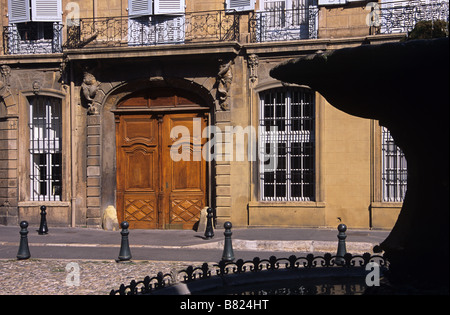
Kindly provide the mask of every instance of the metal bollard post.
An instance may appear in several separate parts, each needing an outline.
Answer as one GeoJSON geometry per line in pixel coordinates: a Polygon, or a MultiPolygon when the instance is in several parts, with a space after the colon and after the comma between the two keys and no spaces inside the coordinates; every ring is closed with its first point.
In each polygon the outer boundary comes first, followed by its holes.
{"type": "Polygon", "coordinates": [[[41,214],[40,226],[38,232],[39,235],[43,235],[48,233],[48,230],[46,216],[46,206],[41,206],[40,209],[41,211],[40,216],[41,214]]]}
{"type": "Polygon", "coordinates": [[[119,255],[117,260],[115,261],[118,262],[128,261],[132,258],[131,253],[129,245],[129,238],[128,240],[129,230],[128,232],[129,223],[125,221],[124,220],[121,224],[122,231],[120,232],[122,236],[121,241],[121,245],[119,255]]]}
{"type": "Polygon", "coordinates": [[[212,224],[213,216],[213,210],[210,208],[208,208],[207,211],[207,223],[204,236],[205,236],[206,239],[210,239],[214,237],[214,233],[212,224]]]}
{"type": "Polygon", "coordinates": [[[24,260],[30,258],[30,253],[28,243],[28,237],[27,239],[28,232],[27,228],[28,226],[28,222],[23,220],[20,224],[21,229],[20,234],[21,235],[19,249],[16,257],[20,260],[24,260]]]}
{"type": "Polygon", "coordinates": [[[232,234],[231,230],[232,226],[232,223],[228,221],[224,223],[225,232],[224,233],[225,238],[223,254],[222,255],[222,261],[229,262],[233,261],[235,259],[233,250],[232,245],[232,240],[231,238],[232,234]]]}
{"type": "Polygon", "coordinates": [[[338,238],[338,245],[336,257],[335,261],[337,265],[344,265],[345,261],[344,257],[347,253],[346,249],[346,245],[345,241],[346,237],[347,237],[345,233],[348,227],[344,224],[339,224],[338,226],[338,230],[339,232],[337,236],[338,238]]]}

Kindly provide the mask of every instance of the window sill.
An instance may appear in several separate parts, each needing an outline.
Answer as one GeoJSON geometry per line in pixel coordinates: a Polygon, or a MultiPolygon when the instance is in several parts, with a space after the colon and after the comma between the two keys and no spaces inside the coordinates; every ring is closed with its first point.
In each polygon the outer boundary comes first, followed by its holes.
{"type": "Polygon", "coordinates": [[[22,201],[18,203],[18,207],[35,207],[44,205],[48,207],[68,207],[70,206],[70,202],[64,201],[22,201]]]}
{"type": "Polygon", "coordinates": [[[303,202],[293,201],[292,202],[286,201],[281,201],[277,202],[271,201],[253,201],[249,202],[249,208],[263,208],[261,207],[268,208],[321,208],[325,208],[327,203],[323,202],[319,202],[307,201],[303,202]]]}
{"type": "Polygon", "coordinates": [[[403,202],[372,202],[371,204],[371,208],[402,208],[403,202]]]}

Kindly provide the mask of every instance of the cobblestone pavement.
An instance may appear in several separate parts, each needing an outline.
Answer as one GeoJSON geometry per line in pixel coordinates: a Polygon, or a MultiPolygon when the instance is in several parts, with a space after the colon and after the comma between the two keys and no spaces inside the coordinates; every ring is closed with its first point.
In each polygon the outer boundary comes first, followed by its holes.
{"type": "Polygon", "coordinates": [[[128,285],[133,279],[137,281],[143,280],[147,276],[154,276],[159,272],[168,273],[174,270],[179,271],[184,269],[190,265],[199,265],[199,263],[193,262],[186,263],[178,262],[140,261],[121,263],[116,263],[115,261],[73,260],[50,260],[42,259],[14,260],[0,260],[0,295],[102,295],[109,294],[112,289],[118,289],[122,283],[128,285]],[[71,276],[75,271],[69,263],[76,263],[79,268],[79,285],[73,280],[77,279],[71,276]]]}

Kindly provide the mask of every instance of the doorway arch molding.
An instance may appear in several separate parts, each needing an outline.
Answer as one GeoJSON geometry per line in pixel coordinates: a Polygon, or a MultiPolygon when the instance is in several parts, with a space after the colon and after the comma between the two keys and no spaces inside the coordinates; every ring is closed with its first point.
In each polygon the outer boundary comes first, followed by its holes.
{"type": "Polygon", "coordinates": [[[87,115],[87,150],[86,199],[86,212],[87,222],[98,222],[101,226],[103,214],[108,206],[116,206],[116,147],[115,118],[114,111],[119,103],[127,97],[138,91],[155,88],[172,88],[176,90],[187,91],[199,97],[204,103],[203,105],[210,108],[210,112],[214,117],[215,99],[215,77],[189,79],[174,77],[163,77],[157,76],[120,82],[103,82],[99,84],[98,90],[92,103],[97,109],[97,113],[87,115]]]}

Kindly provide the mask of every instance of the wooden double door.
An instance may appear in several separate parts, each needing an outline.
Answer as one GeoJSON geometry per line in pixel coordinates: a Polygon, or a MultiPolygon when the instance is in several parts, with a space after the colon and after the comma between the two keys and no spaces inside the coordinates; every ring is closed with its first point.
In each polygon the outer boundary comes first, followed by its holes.
{"type": "Polygon", "coordinates": [[[195,138],[194,128],[198,128],[200,123],[202,131],[207,122],[205,113],[180,113],[158,114],[144,113],[146,114],[124,114],[116,115],[117,176],[117,188],[116,203],[119,221],[126,221],[130,224],[130,228],[145,229],[192,229],[199,222],[201,209],[206,206],[206,182],[207,172],[205,159],[197,160],[205,141],[201,138],[195,138]],[[173,159],[170,152],[173,145],[177,146],[176,151],[182,154],[183,159],[173,159]],[[185,134],[170,133],[173,128],[180,130],[188,131],[189,138],[185,134]]]}

